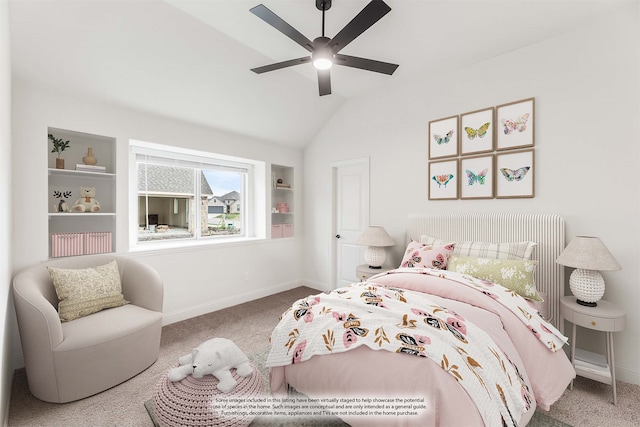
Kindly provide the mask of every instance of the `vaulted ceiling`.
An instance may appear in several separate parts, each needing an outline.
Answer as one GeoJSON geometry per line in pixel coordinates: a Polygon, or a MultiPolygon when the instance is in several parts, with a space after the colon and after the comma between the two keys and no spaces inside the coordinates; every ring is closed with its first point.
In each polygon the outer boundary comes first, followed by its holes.
{"type": "MultiPolygon", "coordinates": [[[[272,63],[305,56],[308,52],[248,11],[261,2],[311,40],[321,34],[321,12],[315,7],[315,0],[31,0],[10,0],[10,16],[13,74],[15,79],[51,86],[73,95],[98,99],[102,101],[295,147],[304,147],[340,107],[351,98],[425,79],[436,78],[439,74],[475,63],[571,30],[595,15],[605,13],[633,0],[606,0],[592,1],[558,0],[551,1],[529,0],[488,1],[484,0],[384,0],[393,10],[345,48],[341,53],[400,64],[393,76],[336,66],[331,69],[332,95],[319,97],[316,72],[310,63],[258,75],[249,69],[272,63]]],[[[368,4],[369,0],[333,0],[333,6],[326,13],[326,35],[331,38],[368,4]]]]}

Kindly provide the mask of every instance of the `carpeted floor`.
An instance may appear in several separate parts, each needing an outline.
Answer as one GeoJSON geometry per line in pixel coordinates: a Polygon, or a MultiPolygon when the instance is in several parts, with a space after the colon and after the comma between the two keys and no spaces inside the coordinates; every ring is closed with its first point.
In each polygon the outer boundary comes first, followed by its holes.
{"type": "MultiPolygon", "coordinates": [[[[276,419],[273,417],[256,417],[249,427],[347,427],[349,426],[337,417],[325,417],[321,420],[305,419],[297,418],[293,419],[289,418],[276,419]]],[[[554,419],[538,410],[528,425],[532,427],[570,427],[569,425],[554,419]]],[[[264,378],[268,378],[268,369],[265,364],[269,349],[268,347],[250,356],[251,363],[260,370],[264,378]]],[[[154,410],[153,398],[143,403],[153,423],[154,427],[159,427],[154,410]]],[[[266,393],[270,393],[267,388],[266,393]]]]}
{"type": "MultiPolygon", "coordinates": [[[[66,404],[55,404],[39,401],[30,394],[24,369],[15,371],[9,409],[8,426],[63,426],[67,427],[84,426],[153,426],[152,420],[143,403],[149,400],[160,377],[180,357],[205,340],[217,336],[232,339],[253,360],[259,360],[268,344],[268,338],[280,315],[295,300],[318,292],[312,289],[301,287],[244,304],[163,327],[160,356],[155,364],[127,382],[94,396],[66,404]]],[[[537,412],[529,425],[534,427],[595,426],[630,427],[640,425],[640,386],[618,382],[618,406],[611,403],[611,387],[583,378],[577,378],[573,391],[567,390],[548,413],[537,412]]],[[[268,420],[256,419],[251,427],[263,427],[275,425],[268,420]]],[[[345,425],[336,420],[335,426],[345,425]]]]}

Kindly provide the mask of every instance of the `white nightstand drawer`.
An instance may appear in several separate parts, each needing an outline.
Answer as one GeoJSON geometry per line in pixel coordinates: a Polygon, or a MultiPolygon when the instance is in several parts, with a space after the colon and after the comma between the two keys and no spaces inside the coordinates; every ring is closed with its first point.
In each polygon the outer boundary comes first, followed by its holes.
{"type": "Polygon", "coordinates": [[[380,268],[370,268],[368,265],[364,264],[362,265],[358,265],[356,269],[356,275],[358,280],[365,281],[371,277],[377,274],[391,270],[393,267],[389,265],[384,265],[380,268]]]}
{"type": "Polygon", "coordinates": [[[607,318],[601,318],[582,314],[576,312],[573,316],[573,323],[580,326],[586,327],[590,329],[602,331],[611,331],[615,330],[615,319],[607,318]]]}

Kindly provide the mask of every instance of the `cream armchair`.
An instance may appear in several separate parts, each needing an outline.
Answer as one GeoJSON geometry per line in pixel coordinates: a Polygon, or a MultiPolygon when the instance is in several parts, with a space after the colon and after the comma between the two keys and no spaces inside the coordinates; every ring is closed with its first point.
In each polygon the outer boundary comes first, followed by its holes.
{"type": "Polygon", "coordinates": [[[73,401],[98,393],[123,382],[144,370],[158,359],[162,323],[163,285],[159,274],[149,266],[130,258],[102,254],[51,260],[29,268],[17,274],[13,281],[13,293],[29,388],[34,396],[44,401],[61,403],[73,401]],[[105,264],[113,260],[117,260],[124,298],[132,303],[120,307],[108,309],[68,322],[61,322],[57,312],[57,295],[46,266],[65,268],[85,268],[105,264]]]}

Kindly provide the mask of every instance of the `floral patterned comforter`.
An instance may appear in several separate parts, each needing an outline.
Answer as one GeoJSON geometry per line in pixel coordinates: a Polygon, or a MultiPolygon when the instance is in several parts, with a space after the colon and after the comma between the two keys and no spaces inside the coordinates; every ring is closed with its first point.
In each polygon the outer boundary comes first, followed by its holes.
{"type": "Polygon", "coordinates": [[[392,352],[431,359],[454,378],[466,390],[478,409],[486,425],[516,425],[522,414],[529,409],[533,401],[532,393],[519,370],[487,334],[460,315],[430,300],[428,294],[407,290],[379,286],[371,281],[337,289],[327,294],[320,294],[297,301],[283,316],[271,336],[272,348],[267,360],[267,366],[274,367],[304,362],[313,356],[344,352],[361,346],[392,352]]]}

